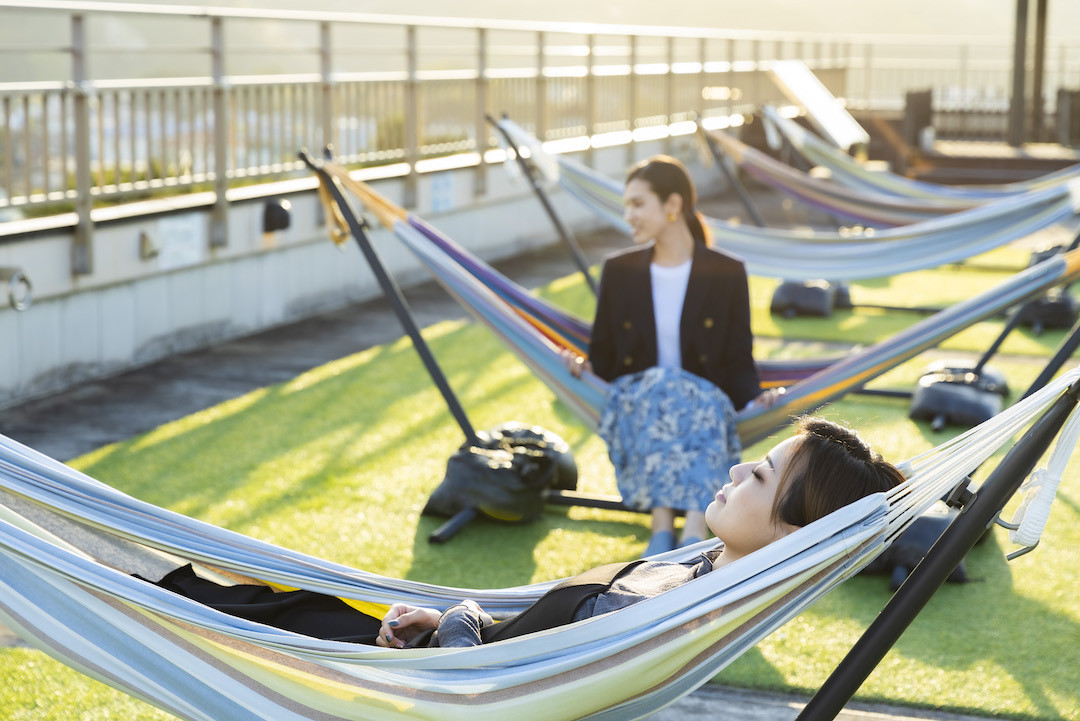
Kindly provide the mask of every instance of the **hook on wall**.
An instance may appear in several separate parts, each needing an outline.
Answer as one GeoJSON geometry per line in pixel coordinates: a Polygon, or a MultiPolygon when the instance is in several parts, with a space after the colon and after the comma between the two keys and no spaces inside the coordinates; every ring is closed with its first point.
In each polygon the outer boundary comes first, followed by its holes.
{"type": "Polygon", "coordinates": [[[26,311],[32,303],[32,284],[21,268],[9,267],[0,267],[0,282],[6,286],[8,302],[15,311],[26,311]]]}

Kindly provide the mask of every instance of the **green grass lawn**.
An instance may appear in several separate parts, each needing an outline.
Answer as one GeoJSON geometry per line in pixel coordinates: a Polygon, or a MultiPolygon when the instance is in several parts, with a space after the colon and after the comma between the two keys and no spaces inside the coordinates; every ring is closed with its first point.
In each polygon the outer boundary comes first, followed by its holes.
{"type": "MultiPolygon", "coordinates": [[[[77,459],[72,465],[141,499],[265,540],[373,572],[445,585],[508,586],[570,575],[600,563],[636,557],[648,540],[644,515],[579,508],[549,510],[540,521],[525,526],[475,522],[446,545],[430,545],[426,538],[441,522],[419,513],[462,437],[408,341],[398,341],[327,364],[282,385],[265,388],[77,459]]],[[[1010,545],[1000,529],[966,559],[973,583],[944,587],[862,687],[859,698],[1014,718],[1080,719],[1080,579],[1080,473],[1070,468],[1039,550],[1007,564],[1002,557],[1010,545]]],[[[603,445],[481,326],[447,321],[424,331],[476,428],[488,428],[510,419],[541,425],[563,436],[574,449],[583,491],[615,493],[614,477],[603,445]]],[[[737,686],[810,693],[819,686],[889,598],[886,578],[858,577],[807,610],[724,670],[716,680],[737,686]]],[[[0,717],[15,720],[127,719],[139,721],[172,717],[74,672],[31,649],[0,649],[0,717]]],[[[858,427],[889,459],[904,459],[947,438],[907,419],[907,401],[852,395],[823,412],[858,427]]],[[[768,316],[769,282],[753,279],[755,331],[767,335],[871,342],[919,319],[907,313],[879,314],[865,321],[861,310],[828,319],[779,321],[768,316]]],[[[994,272],[953,270],[912,274],[918,283],[889,282],[891,303],[945,304],[993,280],[994,272]]],[[[591,298],[577,278],[566,278],[546,289],[552,299],[589,314],[591,298]]],[[[1018,333],[1005,351],[1045,356],[1061,337],[1060,333],[1018,333]]],[[[1025,388],[1040,370],[1038,359],[994,361],[1016,388],[1025,388]]],[[[955,339],[955,350],[982,350],[1002,324],[992,321],[955,339]]],[[[874,385],[910,388],[926,362],[916,359],[885,375],[874,385]]],[[[746,449],[746,457],[760,456],[779,437],[746,449]]],[[[887,284],[868,283],[876,293],[887,284]]]]}

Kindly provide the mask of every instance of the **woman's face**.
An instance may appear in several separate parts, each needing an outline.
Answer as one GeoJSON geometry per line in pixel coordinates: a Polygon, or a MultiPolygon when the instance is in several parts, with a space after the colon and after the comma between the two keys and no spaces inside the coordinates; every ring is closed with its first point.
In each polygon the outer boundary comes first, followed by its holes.
{"type": "Polygon", "coordinates": [[[639,178],[634,178],[627,183],[624,189],[624,218],[630,226],[633,240],[637,245],[657,239],[671,223],[668,219],[669,214],[673,213],[677,216],[681,209],[677,208],[681,197],[673,193],[666,202],[662,202],[649,183],[639,178]]]}
{"type": "Polygon", "coordinates": [[[802,438],[792,437],[776,445],[763,460],[743,463],[733,466],[729,473],[731,481],[720,490],[705,512],[707,525],[725,545],[724,553],[729,558],[743,556],[759,549],[792,531],[793,527],[773,518],[772,513],[777,496],[780,491],[780,480],[795,447],[802,438]]]}

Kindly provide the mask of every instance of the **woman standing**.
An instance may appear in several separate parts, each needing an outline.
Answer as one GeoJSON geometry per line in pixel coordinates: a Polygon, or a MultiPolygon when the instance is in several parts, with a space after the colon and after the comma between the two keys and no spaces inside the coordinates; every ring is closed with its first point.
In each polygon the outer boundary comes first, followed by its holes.
{"type": "Polygon", "coordinates": [[[629,223],[636,247],[609,256],[604,262],[588,362],[577,358],[574,365],[591,368],[598,376],[614,383],[600,427],[616,469],[619,488],[626,506],[651,512],[652,537],[644,555],[651,555],[676,548],[674,523],[676,509],[687,513],[680,546],[703,539],[708,531],[703,512],[732,465],[738,462],[741,451],[734,425],[734,412],[754,402],[770,406],[777,392],[762,393],[753,357],[747,277],[743,262],[710,247],[710,239],[696,206],[696,191],[686,169],[677,159],[656,155],[631,169],[624,190],[624,219],[629,223]]]}

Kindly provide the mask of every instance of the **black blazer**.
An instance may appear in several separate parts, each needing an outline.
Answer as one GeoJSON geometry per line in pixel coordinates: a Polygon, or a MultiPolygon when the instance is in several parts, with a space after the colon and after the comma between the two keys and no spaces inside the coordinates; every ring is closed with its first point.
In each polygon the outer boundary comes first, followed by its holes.
{"type": "MultiPolygon", "coordinates": [[[[760,382],[753,359],[747,274],[740,260],[696,242],[680,325],[680,343],[683,368],[714,383],[726,393],[738,411],[760,393],[760,382]]],[[[650,245],[617,252],[606,259],[603,266],[589,356],[594,372],[607,381],[655,366],[658,361],[657,339],[650,273],[652,249],[650,245]]]]}

